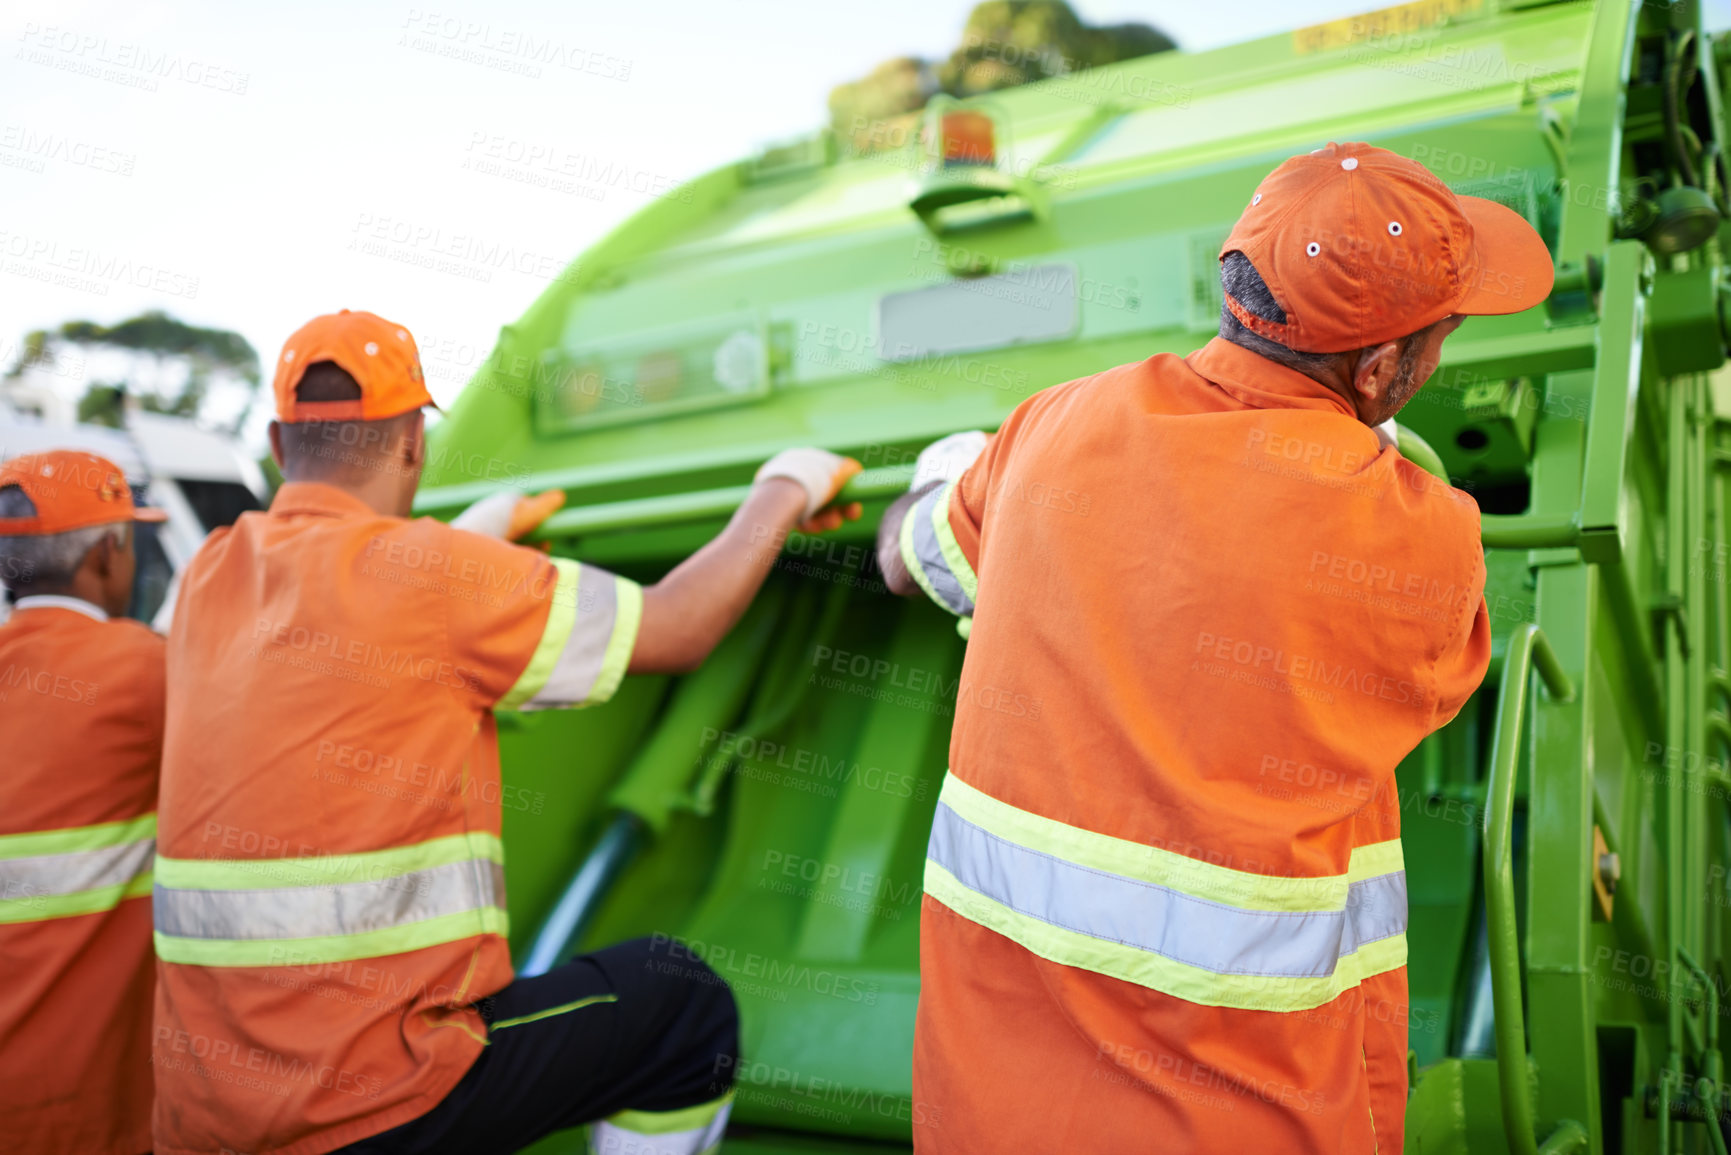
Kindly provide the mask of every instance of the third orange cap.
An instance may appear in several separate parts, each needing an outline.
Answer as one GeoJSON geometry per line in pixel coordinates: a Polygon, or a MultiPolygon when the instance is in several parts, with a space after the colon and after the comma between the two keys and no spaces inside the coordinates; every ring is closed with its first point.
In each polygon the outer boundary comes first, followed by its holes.
{"type": "Polygon", "coordinates": [[[0,536],[51,535],[104,524],[129,521],[160,522],[168,515],[159,508],[135,506],[128,483],[119,467],[108,459],[79,450],[56,450],[17,457],[0,466],[0,488],[18,486],[35,509],[34,515],[0,518],[0,536]]]}
{"type": "Polygon", "coordinates": [[[384,419],[434,404],[426,388],[416,343],[407,329],[370,312],[343,310],[309,320],[287,340],[277,362],[274,382],[277,416],[284,423],[384,419]],[[354,379],[362,391],[359,401],[300,401],[294,395],[308,365],[323,361],[334,362],[354,379]]]}
{"type": "Polygon", "coordinates": [[[1404,337],[1452,314],[1489,315],[1519,312],[1547,299],[1554,280],[1553,262],[1544,242],[1523,216],[1491,200],[1457,195],[1420,163],[1366,143],[1333,144],[1285,162],[1263,180],[1220,251],[1221,258],[1235,249],[1250,260],[1286,316],[1282,322],[1258,316],[1228,295],[1225,306],[1251,331],[1299,352],[1342,353],[1404,337]]]}

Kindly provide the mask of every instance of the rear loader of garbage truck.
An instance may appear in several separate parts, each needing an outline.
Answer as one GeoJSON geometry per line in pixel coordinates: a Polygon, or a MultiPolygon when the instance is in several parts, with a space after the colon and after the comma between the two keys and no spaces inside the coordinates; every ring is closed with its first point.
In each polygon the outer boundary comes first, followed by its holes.
{"type": "MultiPolygon", "coordinates": [[[[960,428],[990,428],[1038,388],[1154,353],[1198,348],[1218,324],[1217,248],[1260,178],[1284,157],[1335,140],[1366,140],[1422,161],[1459,191],[1496,199],[1528,217],[1554,251],[1557,287],[1546,305],[1515,317],[1470,319],[1445,347],[1442,369],[1402,414],[1404,452],[1473,491],[1482,508],[1495,650],[1486,684],[1456,721],[1412,752],[1397,773],[1409,885],[1413,1152],[1722,1151],[1731,1102],[1721,1051],[1731,844],[1731,619],[1726,605],[1730,379],[1725,372],[1725,40],[1701,33],[1697,5],[1446,0],[1396,8],[1199,55],[1163,54],[955,103],[839,141],[826,132],[705,175],[659,199],[574,262],[481,362],[435,438],[420,510],[444,517],[502,484],[565,489],[570,502],[543,530],[553,549],[651,581],[722,526],[762,459],[790,444],[817,443],[861,458],[864,520],[824,539],[790,539],[762,598],[705,667],[682,678],[631,678],[604,710],[501,717],[512,945],[525,970],[628,935],[667,935],[732,983],[744,1020],[732,1153],[868,1151],[946,1126],[941,1106],[911,1098],[923,850],[944,766],[966,640],[937,608],[886,595],[869,560],[871,531],[924,443],[960,428]]],[[[1422,611],[1423,593],[1325,564],[1315,579],[1346,606],[1422,611]]],[[[1039,699],[972,685],[967,708],[1036,716],[1039,699]]],[[[1086,518],[1091,498],[1056,479],[1021,498],[1086,518]]],[[[1273,763],[1241,770],[1274,794],[1322,768],[1273,763]]],[[[462,361],[461,350],[427,349],[430,371],[462,361]]],[[[576,1132],[548,1139],[541,1151],[579,1150],[576,1132]]]]}

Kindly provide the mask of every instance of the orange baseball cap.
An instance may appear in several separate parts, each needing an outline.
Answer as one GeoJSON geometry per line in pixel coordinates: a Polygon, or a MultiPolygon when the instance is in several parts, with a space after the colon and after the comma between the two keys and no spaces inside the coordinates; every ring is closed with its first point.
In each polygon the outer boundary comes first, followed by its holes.
{"type": "Polygon", "coordinates": [[[1552,258],[1540,236],[1521,215],[1494,201],[1456,194],[1418,162],[1364,143],[1333,144],[1286,161],[1262,181],[1222,248],[1220,258],[1236,249],[1249,259],[1286,315],[1283,323],[1256,316],[1229,295],[1225,305],[1247,329],[1299,352],[1342,353],[1404,337],[1452,314],[1493,315],[1520,312],[1547,299],[1555,277],[1552,258]]]}
{"type": "Polygon", "coordinates": [[[317,317],[300,328],[288,339],[277,362],[274,384],[278,420],[287,423],[384,419],[434,404],[426,387],[416,344],[408,330],[371,312],[345,310],[317,317]],[[353,377],[362,390],[359,401],[298,401],[294,393],[308,365],[323,361],[332,361],[353,377]]]}
{"type": "Polygon", "coordinates": [[[17,457],[0,466],[0,489],[18,485],[36,508],[34,517],[0,518],[0,536],[49,535],[111,523],[131,521],[163,522],[168,515],[161,509],[135,506],[123,472],[114,463],[94,454],[66,449],[17,457]]]}

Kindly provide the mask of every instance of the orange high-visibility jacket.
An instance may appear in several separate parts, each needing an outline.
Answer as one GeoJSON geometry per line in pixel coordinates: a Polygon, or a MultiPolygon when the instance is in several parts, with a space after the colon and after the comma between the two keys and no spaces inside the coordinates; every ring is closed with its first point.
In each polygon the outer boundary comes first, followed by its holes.
{"type": "Polygon", "coordinates": [[[383,517],[332,486],[286,483],[269,509],[212,534],[185,574],[167,651],[168,703],[154,908],[159,975],[154,1041],[157,1082],[155,1137],[158,1154],[318,1155],[427,1113],[453,1088],[485,1045],[486,1025],[471,1004],[510,982],[500,836],[502,800],[494,710],[605,701],[621,681],[640,621],[641,589],[607,572],[424,520],[383,517]]]}
{"type": "Polygon", "coordinates": [[[1399,1152],[1407,1087],[1406,894],[1394,767],[1426,735],[1451,719],[1484,676],[1490,647],[1476,503],[1380,444],[1335,393],[1218,338],[1187,360],[1164,354],[1044,391],[1017,408],[966,475],[915,504],[902,528],[903,560],[935,601],[972,620],[945,782],[928,850],[922,918],[922,989],[915,1043],[916,1148],[921,1152],[1399,1152]]]}
{"type": "Polygon", "coordinates": [[[73,598],[25,597],[0,636],[0,885],[0,1147],[49,1155],[136,1155],[149,1149],[152,1084],[149,1047],[154,964],[151,949],[150,886],[164,713],[162,639],[134,621],[109,621],[100,609],[73,598]]]}

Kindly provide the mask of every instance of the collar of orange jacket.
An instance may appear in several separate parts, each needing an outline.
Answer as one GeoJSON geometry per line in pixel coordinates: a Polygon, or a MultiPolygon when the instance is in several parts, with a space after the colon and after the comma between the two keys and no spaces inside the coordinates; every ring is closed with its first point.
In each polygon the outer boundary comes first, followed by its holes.
{"type": "Polygon", "coordinates": [[[1215,337],[1185,360],[1193,370],[1239,401],[1254,408],[1289,408],[1332,411],[1357,419],[1357,414],[1343,397],[1325,385],[1296,371],[1277,364],[1221,337],[1215,337]]]}
{"type": "Polygon", "coordinates": [[[331,516],[376,515],[372,507],[357,497],[335,486],[313,482],[285,482],[278,490],[270,506],[270,512],[274,515],[297,513],[331,516]]]}

